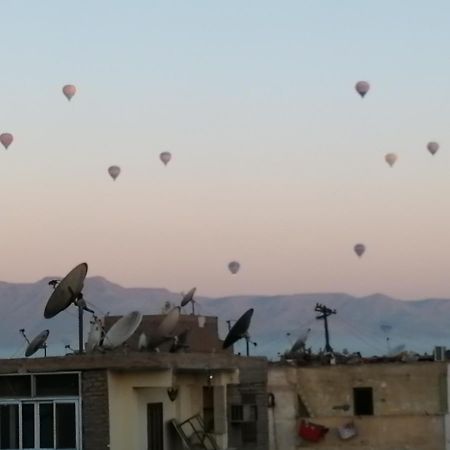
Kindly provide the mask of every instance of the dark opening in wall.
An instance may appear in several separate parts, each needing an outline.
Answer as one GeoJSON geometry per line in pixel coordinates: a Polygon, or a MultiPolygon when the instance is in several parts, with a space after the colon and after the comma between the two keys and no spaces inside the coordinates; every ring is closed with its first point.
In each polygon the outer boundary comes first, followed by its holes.
{"type": "Polygon", "coordinates": [[[370,387],[359,387],[353,389],[354,411],[354,415],[358,416],[361,415],[373,415],[373,389],[370,387]]]}

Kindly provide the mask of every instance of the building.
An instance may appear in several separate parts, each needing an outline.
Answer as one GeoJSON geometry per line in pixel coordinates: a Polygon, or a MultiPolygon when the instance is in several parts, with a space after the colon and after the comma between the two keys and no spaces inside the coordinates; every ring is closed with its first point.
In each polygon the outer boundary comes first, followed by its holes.
{"type": "MultiPolygon", "coordinates": [[[[268,444],[267,417],[267,361],[263,358],[241,357],[220,349],[216,318],[206,318],[204,326],[196,328],[193,316],[182,316],[178,327],[191,326],[190,348],[180,353],[138,351],[132,338],[129,345],[111,352],[99,351],[88,354],[73,354],[57,357],[0,360],[0,449],[38,448],[43,449],[110,450],[174,450],[183,449],[183,439],[187,445],[204,444],[191,448],[224,449],[235,447],[251,450],[267,450],[268,444]],[[208,352],[204,342],[209,339],[213,345],[208,352]]],[[[143,325],[153,323],[154,319],[148,318],[143,325]]]]}
{"type": "Polygon", "coordinates": [[[354,365],[309,366],[299,367],[286,364],[270,364],[268,378],[268,389],[272,405],[269,409],[269,420],[270,450],[292,450],[300,448],[319,448],[329,450],[347,449],[362,450],[450,450],[449,394],[448,389],[449,370],[447,362],[390,362],[386,363],[369,363],[354,365]],[[307,426],[309,422],[328,428],[323,438],[315,442],[299,438],[299,428],[302,422],[307,426]]]}

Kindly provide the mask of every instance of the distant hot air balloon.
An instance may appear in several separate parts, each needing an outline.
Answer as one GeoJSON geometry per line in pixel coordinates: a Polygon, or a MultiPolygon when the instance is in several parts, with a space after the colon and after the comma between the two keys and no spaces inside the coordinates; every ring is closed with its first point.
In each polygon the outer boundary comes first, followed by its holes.
{"type": "Polygon", "coordinates": [[[237,274],[240,269],[240,263],[236,261],[233,261],[229,263],[228,266],[229,271],[234,275],[235,274],[237,274]]]}
{"type": "Polygon", "coordinates": [[[167,165],[171,159],[172,156],[170,152],[165,151],[165,152],[160,153],[160,160],[165,164],[163,165],[167,165]]]}
{"type": "Polygon", "coordinates": [[[113,178],[114,182],[119,175],[121,171],[120,167],[115,165],[114,166],[110,166],[108,169],[108,171],[109,175],[113,178]]]}
{"type": "Polygon", "coordinates": [[[75,95],[77,90],[75,86],[70,84],[69,85],[65,85],[62,90],[67,99],[70,101],[73,96],[75,95]]]}
{"type": "Polygon", "coordinates": [[[14,139],[13,135],[9,133],[4,133],[0,135],[0,143],[6,148],[4,149],[8,149],[8,148],[13,141],[14,139]]]}
{"type": "Polygon", "coordinates": [[[385,155],[385,161],[392,167],[395,163],[397,159],[397,155],[394,153],[389,153],[385,155]]]}
{"type": "Polygon", "coordinates": [[[363,98],[368,92],[370,88],[370,84],[366,81],[360,81],[356,83],[355,88],[359,95],[363,98]]]}
{"type": "Polygon", "coordinates": [[[439,148],[439,144],[436,142],[430,142],[427,144],[427,148],[429,152],[433,155],[437,152],[439,148]]]}
{"type": "Polygon", "coordinates": [[[366,249],[365,245],[361,243],[359,243],[354,246],[354,252],[358,255],[356,256],[361,257],[364,253],[366,249]]]}

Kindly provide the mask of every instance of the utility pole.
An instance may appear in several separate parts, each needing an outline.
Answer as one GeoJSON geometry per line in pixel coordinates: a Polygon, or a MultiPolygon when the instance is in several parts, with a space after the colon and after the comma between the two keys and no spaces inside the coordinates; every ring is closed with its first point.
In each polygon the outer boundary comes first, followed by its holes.
{"type": "Polygon", "coordinates": [[[318,320],[323,319],[324,321],[325,335],[325,351],[330,353],[334,351],[333,350],[330,344],[330,341],[328,325],[328,317],[333,314],[336,314],[336,309],[332,310],[326,306],[321,304],[317,303],[315,307],[315,312],[319,312],[321,315],[317,316],[316,319],[318,320]]]}

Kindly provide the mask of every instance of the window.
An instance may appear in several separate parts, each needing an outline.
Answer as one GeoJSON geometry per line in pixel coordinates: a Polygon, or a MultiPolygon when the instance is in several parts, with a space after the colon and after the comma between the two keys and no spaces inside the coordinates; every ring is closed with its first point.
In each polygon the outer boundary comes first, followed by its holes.
{"type": "Polygon", "coordinates": [[[242,422],[244,417],[243,408],[243,406],[241,405],[231,405],[231,421],[234,422],[242,422]]]}
{"type": "Polygon", "coordinates": [[[79,396],[78,374],[50,374],[48,375],[35,375],[35,395],[40,397],[63,396],[79,396]]]}
{"type": "Polygon", "coordinates": [[[27,397],[31,396],[31,376],[12,375],[14,376],[0,376],[0,398],[6,398],[27,397]]]}
{"type": "Polygon", "coordinates": [[[79,380],[79,373],[60,373],[56,374],[48,374],[0,376],[0,450],[31,449],[51,449],[78,450],[80,441],[79,380]]]}
{"type": "Polygon", "coordinates": [[[77,419],[78,401],[46,401],[44,402],[25,402],[14,404],[0,404],[0,449],[32,449],[36,448],[76,450],[78,438],[77,433],[78,426],[77,419]]]}
{"type": "Polygon", "coordinates": [[[358,416],[361,415],[373,415],[373,389],[370,387],[359,387],[353,389],[354,409],[354,415],[358,416]]]}

